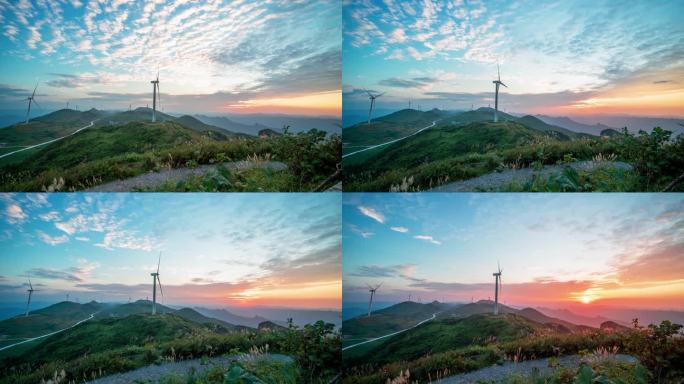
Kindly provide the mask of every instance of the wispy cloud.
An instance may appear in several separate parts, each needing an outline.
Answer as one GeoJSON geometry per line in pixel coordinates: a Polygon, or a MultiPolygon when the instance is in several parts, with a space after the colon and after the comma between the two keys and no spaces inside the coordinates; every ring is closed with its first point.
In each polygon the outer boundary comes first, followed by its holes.
{"type": "Polygon", "coordinates": [[[399,226],[394,227],[394,226],[390,228],[391,230],[402,233],[408,233],[409,231],[409,229],[405,227],[399,226]]]}
{"type": "Polygon", "coordinates": [[[70,238],[66,235],[55,236],[51,236],[46,233],[42,231],[38,230],[36,232],[40,240],[45,243],[54,246],[63,243],[67,242],[70,238]]]}
{"type": "Polygon", "coordinates": [[[430,235],[417,235],[413,238],[429,242],[433,244],[439,245],[443,244],[441,242],[436,240],[430,235]]]}
{"type": "Polygon", "coordinates": [[[358,209],[360,213],[382,224],[384,224],[385,223],[385,219],[384,215],[375,209],[373,208],[363,206],[359,206],[358,209]]]}

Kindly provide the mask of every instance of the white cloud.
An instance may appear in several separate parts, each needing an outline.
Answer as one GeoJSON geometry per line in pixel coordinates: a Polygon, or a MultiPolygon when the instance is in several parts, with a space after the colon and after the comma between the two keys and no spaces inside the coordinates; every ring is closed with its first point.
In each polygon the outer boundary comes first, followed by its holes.
{"type": "Polygon", "coordinates": [[[39,231],[36,231],[40,240],[47,244],[54,246],[68,241],[69,240],[68,236],[64,235],[58,236],[51,236],[42,231],[38,230],[39,231]]]}
{"type": "Polygon", "coordinates": [[[42,214],[39,215],[39,218],[44,221],[56,221],[60,219],[59,213],[56,211],[52,211],[42,214]]]}
{"type": "Polygon", "coordinates": [[[11,224],[19,223],[24,221],[27,219],[28,215],[25,213],[20,205],[16,203],[9,203],[6,208],[6,215],[7,221],[11,224]]]}
{"type": "Polygon", "coordinates": [[[363,206],[359,206],[358,209],[360,213],[382,224],[384,224],[385,220],[385,218],[383,214],[372,208],[367,207],[363,206]]]}
{"type": "Polygon", "coordinates": [[[151,251],[154,247],[152,239],[148,236],[138,237],[135,232],[126,230],[113,230],[106,233],[101,243],[95,244],[96,246],[110,250],[115,248],[126,249],[134,249],[147,251],[151,251]]]}
{"type": "Polygon", "coordinates": [[[403,43],[407,38],[403,29],[401,28],[396,28],[390,35],[388,41],[390,43],[403,43]]]}
{"type": "Polygon", "coordinates": [[[413,238],[425,241],[427,241],[433,244],[439,245],[443,244],[441,242],[436,240],[430,235],[417,235],[413,238]]]}
{"type": "Polygon", "coordinates": [[[74,238],[77,240],[80,241],[88,241],[91,239],[87,237],[78,236],[74,238]]]}
{"type": "Polygon", "coordinates": [[[395,227],[391,227],[390,229],[394,231],[402,233],[406,233],[409,232],[409,229],[405,227],[399,226],[395,227]]]}

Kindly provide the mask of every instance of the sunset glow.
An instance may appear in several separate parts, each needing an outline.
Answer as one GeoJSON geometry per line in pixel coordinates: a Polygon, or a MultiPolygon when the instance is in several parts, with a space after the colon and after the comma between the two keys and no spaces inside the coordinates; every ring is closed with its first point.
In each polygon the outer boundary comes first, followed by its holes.
{"type": "Polygon", "coordinates": [[[38,194],[0,195],[1,208],[4,214],[0,226],[0,243],[4,252],[2,266],[4,284],[0,290],[6,301],[23,301],[27,275],[40,290],[36,295],[39,301],[62,300],[67,293],[83,302],[91,300],[121,302],[149,298],[151,294],[150,272],[155,271],[161,253],[160,274],[164,295],[160,299],[162,304],[172,305],[237,306],[241,307],[266,306],[339,309],[341,304],[341,260],[339,194],[177,194],[161,195],[152,194],[38,194]]]}
{"type": "Polygon", "coordinates": [[[430,193],[429,198],[416,194],[387,195],[383,194],[350,194],[344,198],[344,236],[345,262],[343,268],[345,301],[367,301],[367,284],[383,283],[383,290],[378,295],[378,301],[403,301],[410,295],[415,299],[460,302],[494,299],[494,281],[491,277],[499,261],[503,270],[501,302],[513,306],[572,307],[579,305],[586,309],[602,307],[684,310],[684,198],[678,195],[636,194],[565,195],[487,194],[470,194],[430,193]]]}

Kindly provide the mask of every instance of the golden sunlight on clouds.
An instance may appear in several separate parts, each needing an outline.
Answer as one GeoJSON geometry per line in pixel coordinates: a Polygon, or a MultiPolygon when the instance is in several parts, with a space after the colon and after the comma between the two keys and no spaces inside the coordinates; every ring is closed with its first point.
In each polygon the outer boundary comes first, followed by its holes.
{"type": "Polygon", "coordinates": [[[248,306],[255,305],[282,305],[286,304],[290,305],[294,304],[305,307],[316,307],[339,308],[341,304],[342,294],[342,282],[338,279],[337,281],[323,282],[286,286],[275,286],[271,288],[251,288],[231,295],[228,300],[231,304],[248,306]]]}
{"type": "Polygon", "coordinates": [[[338,116],[341,114],[342,98],[341,90],[331,91],[297,96],[244,100],[237,103],[226,106],[223,109],[238,113],[269,113],[278,112],[293,113],[309,115],[333,115],[338,116]]]}
{"type": "Polygon", "coordinates": [[[644,282],[627,286],[623,285],[613,285],[609,287],[593,287],[577,292],[571,292],[570,299],[586,304],[598,301],[621,301],[628,302],[635,299],[647,299],[658,298],[662,300],[666,300],[671,299],[675,301],[681,297],[681,292],[684,292],[684,279],[680,280],[651,282],[644,282]]]}

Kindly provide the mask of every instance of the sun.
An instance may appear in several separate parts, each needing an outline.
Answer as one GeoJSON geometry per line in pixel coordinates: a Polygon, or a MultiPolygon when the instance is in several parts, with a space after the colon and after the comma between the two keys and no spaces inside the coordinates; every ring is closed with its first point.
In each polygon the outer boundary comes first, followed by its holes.
{"type": "Polygon", "coordinates": [[[585,304],[588,304],[593,301],[593,299],[592,297],[588,295],[583,295],[585,296],[580,297],[580,301],[585,304]]]}

